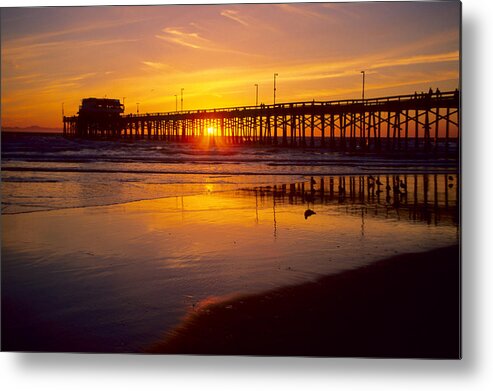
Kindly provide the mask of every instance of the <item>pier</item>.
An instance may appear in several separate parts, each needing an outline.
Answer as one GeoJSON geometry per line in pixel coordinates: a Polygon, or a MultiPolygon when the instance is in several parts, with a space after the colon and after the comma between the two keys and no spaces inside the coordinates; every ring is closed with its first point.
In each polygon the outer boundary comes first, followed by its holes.
{"type": "Polygon", "coordinates": [[[458,153],[458,142],[460,135],[460,95],[459,90],[444,92],[430,92],[366,99],[280,103],[272,105],[265,105],[141,114],[113,115],[103,120],[80,115],[63,117],[63,134],[67,137],[125,140],[138,140],[142,139],[191,143],[206,139],[215,143],[230,144],[254,144],[290,147],[321,148],[340,151],[419,152],[450,155],[458,153]]]}

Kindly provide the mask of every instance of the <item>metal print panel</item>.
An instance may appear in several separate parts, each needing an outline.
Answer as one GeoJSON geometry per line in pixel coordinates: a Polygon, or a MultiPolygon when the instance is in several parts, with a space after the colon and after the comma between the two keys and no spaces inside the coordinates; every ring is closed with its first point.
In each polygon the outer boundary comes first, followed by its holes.
{"type": "Polygon", "coordinates": [[[2,77],[2,350],[7,351],[425,358],[461,358],[460,319],[460,2],[378,2],[19,8],[1,8],[2,77]]]}

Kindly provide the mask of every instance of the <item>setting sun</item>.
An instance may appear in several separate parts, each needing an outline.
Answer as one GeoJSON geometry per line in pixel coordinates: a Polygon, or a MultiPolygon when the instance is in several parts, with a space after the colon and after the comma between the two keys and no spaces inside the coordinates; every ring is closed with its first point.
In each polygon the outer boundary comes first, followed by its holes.
{"type": "Polygon", "coordinates": [[[208,127],[207,130],[207,134],[210,135],[210,136],[215,134],[215,128],[213,127],[208,127]]]}

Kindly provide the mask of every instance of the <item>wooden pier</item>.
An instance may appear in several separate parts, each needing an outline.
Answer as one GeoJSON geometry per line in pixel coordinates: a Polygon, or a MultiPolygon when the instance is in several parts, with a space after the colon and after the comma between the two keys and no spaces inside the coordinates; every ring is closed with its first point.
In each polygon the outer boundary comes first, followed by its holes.
{"type": "Polygon", "coordinates": [[[457,153],[460,133],[460,95],[459,90],[444,92],[426,92],[361,100],[318,101],[285,103],[265,105],[171,112],[121,115],[108,121],[81,121],[80,116],[63,117],[63,134],[68,137],[103,139],[135,140],[142,139],[192,143],[207,139],[224,144],[255,144],[293,147],[324,148],[334,150],[390,152],[420,151],[427,153],[457,153]]]}

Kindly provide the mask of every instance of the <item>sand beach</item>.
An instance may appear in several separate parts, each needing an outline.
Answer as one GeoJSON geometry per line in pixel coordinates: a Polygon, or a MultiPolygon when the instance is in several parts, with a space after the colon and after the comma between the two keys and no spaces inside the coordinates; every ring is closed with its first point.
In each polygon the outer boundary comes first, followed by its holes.
{"type": "Polygon", "coordinates": [[[389,258],[361,268],[321,278],[317,281],[273,290],[259,294],[231,299],[197,307],[188,315],[180,326],[168,333],[164,339],[145,350],[152,353],[190,354],[255,355],[412,358],[456,359],[461,357],[460,324],[460,263],[458,245],[422,253],[406,254],[389,258]]]}

